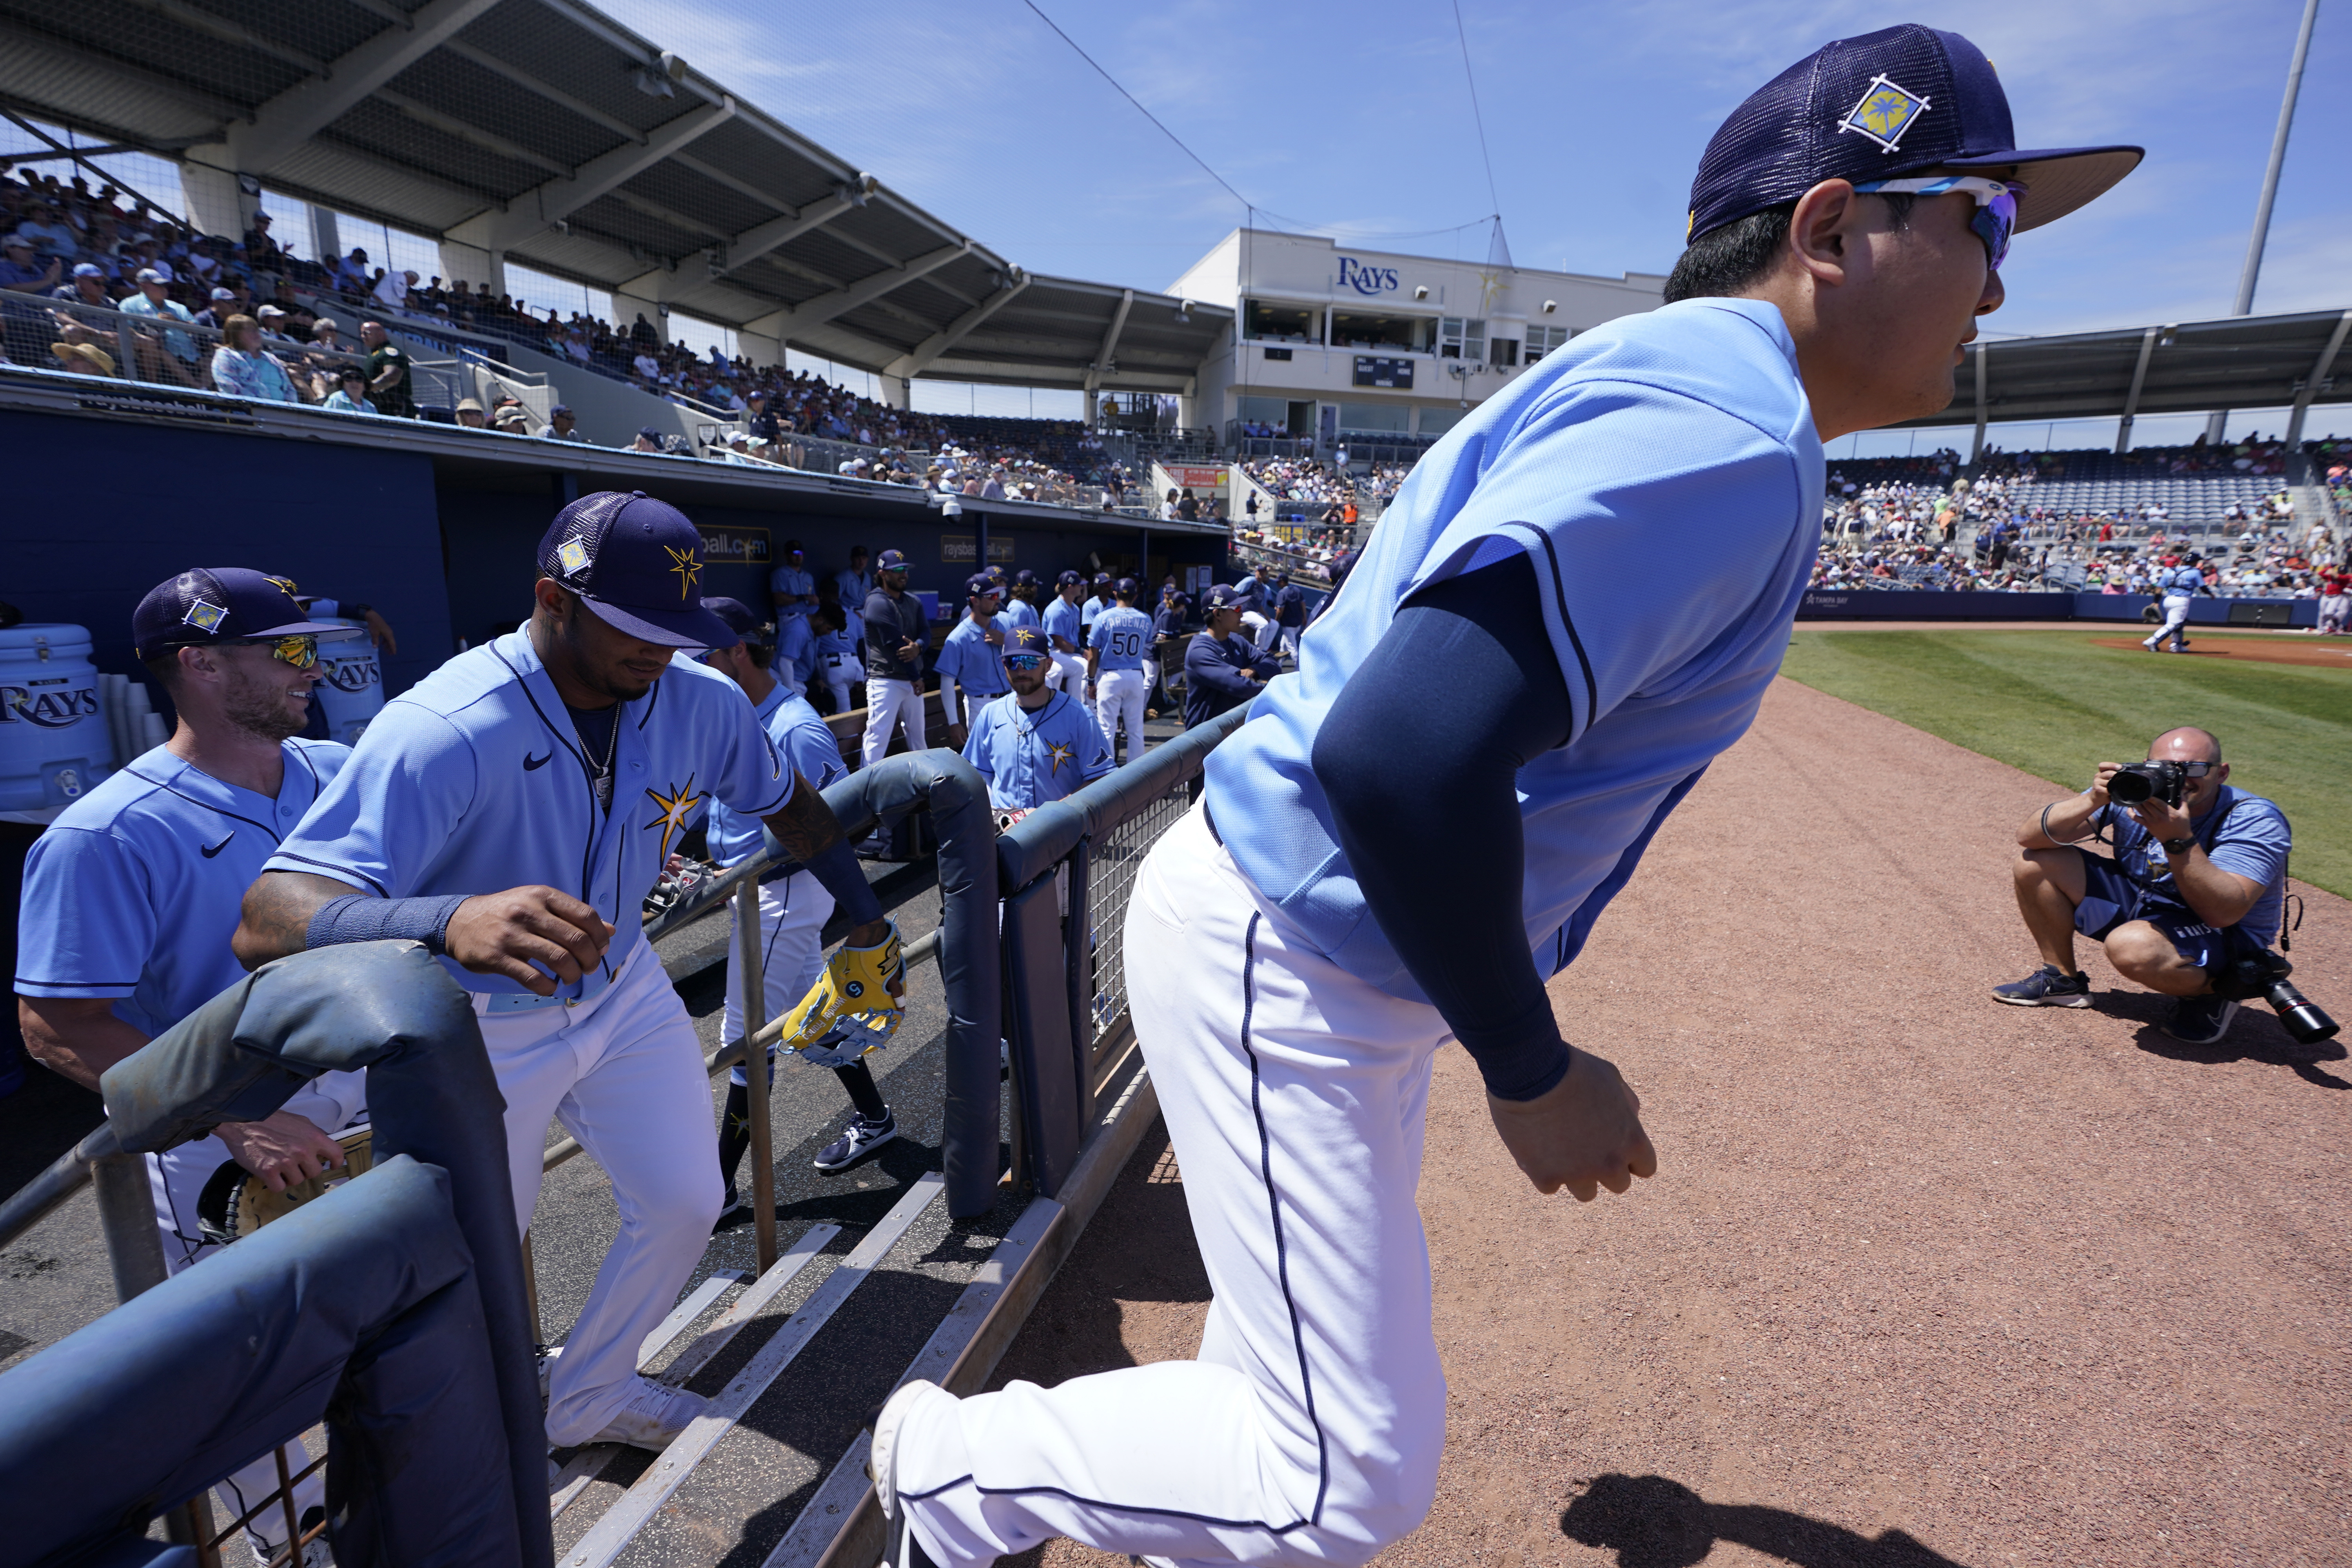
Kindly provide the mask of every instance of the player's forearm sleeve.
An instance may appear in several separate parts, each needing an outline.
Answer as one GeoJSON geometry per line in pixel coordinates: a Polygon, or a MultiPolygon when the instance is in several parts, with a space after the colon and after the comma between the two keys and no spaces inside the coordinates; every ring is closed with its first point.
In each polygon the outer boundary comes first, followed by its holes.
{"type": "Polygon", "coordinates": [[[1524,858],[1516,774],[1524,763],[1565,741],[1572,720],[1568,690],[1549,650],[1532,570],[1524,555],[1433,586],[1409,601],[1323,721],[1311,762],[1331,807],[1336,837],[1372,916],[1414,979],[1479,1066],[1488,1090],[1501,1100],[1531,1100],[1560,1082],[1570,1061],[1531,955],[1522,916],[1524,858]]]}
{"type": "Polygon", "coordinates": [[[471,895],[452,895],[389,900],[364,894],[352,894],[332,899],[316,910],[306,931],[305,946],[308,951],[333,945],[384,940],[419,941],[436,955],[446,954],[446,931],[454,913],[471,895]]]}

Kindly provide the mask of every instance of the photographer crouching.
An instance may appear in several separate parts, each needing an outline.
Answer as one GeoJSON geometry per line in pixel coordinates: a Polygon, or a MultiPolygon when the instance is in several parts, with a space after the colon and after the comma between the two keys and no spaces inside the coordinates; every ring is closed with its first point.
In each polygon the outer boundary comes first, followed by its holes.
{"type": "Polygon", "coordinates": [[[2336,1026],[2285,982],[2292,966],[2269,947],[2280,931],[2292,830],[2273,802],[2227,786],[2230,771],[2216,736],[2185,726],[2158,736],[2142,764],[2101,763],[2088,792],[2040,809],[2020,827],[2013,881],[2020,911],[2045,962],[2034,974],[1992,990],[1997,1000],[2020,1006],[2090,1006],[2090,982],[2074,962],[2076,932],[2101,942],[2109,963],[2126,979],[2179,999],[2164,1031],[2182,1043],[2210,1047],[2225,1037],[2241,1001],[2256,996],[2271,1003],[2295,1040],[2309,1043],[2336,1034],[2336,1026]],[[2112,859],[2081,846],[2086,838],[2110,845],[2112,859]]]}

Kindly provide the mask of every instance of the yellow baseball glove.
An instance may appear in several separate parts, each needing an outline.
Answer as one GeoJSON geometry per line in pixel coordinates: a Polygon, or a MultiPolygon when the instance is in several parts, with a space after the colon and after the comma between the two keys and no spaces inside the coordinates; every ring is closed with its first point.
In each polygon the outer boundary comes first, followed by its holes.
{"type": "Polygon", "coordinates": [[[904,984],[900,934],[892,921],[882,943],[864,948],[845,945],[834,954],[812,988],[787,1017],[780,1042],[788,1049],[800,1050],[814,1045],[841,1027],[866,1051],[886,1043],[903,1017],[901,999],[888,989],[893,983],[904,984]]]}

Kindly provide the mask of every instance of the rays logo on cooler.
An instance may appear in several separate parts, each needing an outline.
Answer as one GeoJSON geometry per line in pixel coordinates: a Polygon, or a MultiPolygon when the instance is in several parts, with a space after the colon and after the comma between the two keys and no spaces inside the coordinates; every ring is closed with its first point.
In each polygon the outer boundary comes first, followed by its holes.
{"type": "Polygon", "coordinates": [[[380,679],[380,666],[373,655],[320,661],[329,684],[344,692],[356,694],[378,683],[380,679]]]}
{"type": "Polygon", "coordinates": [[[62,729],[100,714],[100,710],[95,687],[39,690],[28,686],[0,685],[0,723],[27,721],[43,728],[62,729]]]}

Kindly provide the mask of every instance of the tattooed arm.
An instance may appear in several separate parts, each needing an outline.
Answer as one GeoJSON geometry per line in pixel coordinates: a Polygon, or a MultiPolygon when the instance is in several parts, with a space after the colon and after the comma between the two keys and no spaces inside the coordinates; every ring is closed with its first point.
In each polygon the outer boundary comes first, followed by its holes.
{"type": "Polygon", "coordinates": [[[836,908],[854,922],[845,939],[850,946],[866,947],[879,944],[887,935],[888,925],[880,906],[851,849],[840,824],[814,785],[796,772],[794,790],[782,807],[762,821],[785,853],[811,871],[835,900],[836,908]]]}

